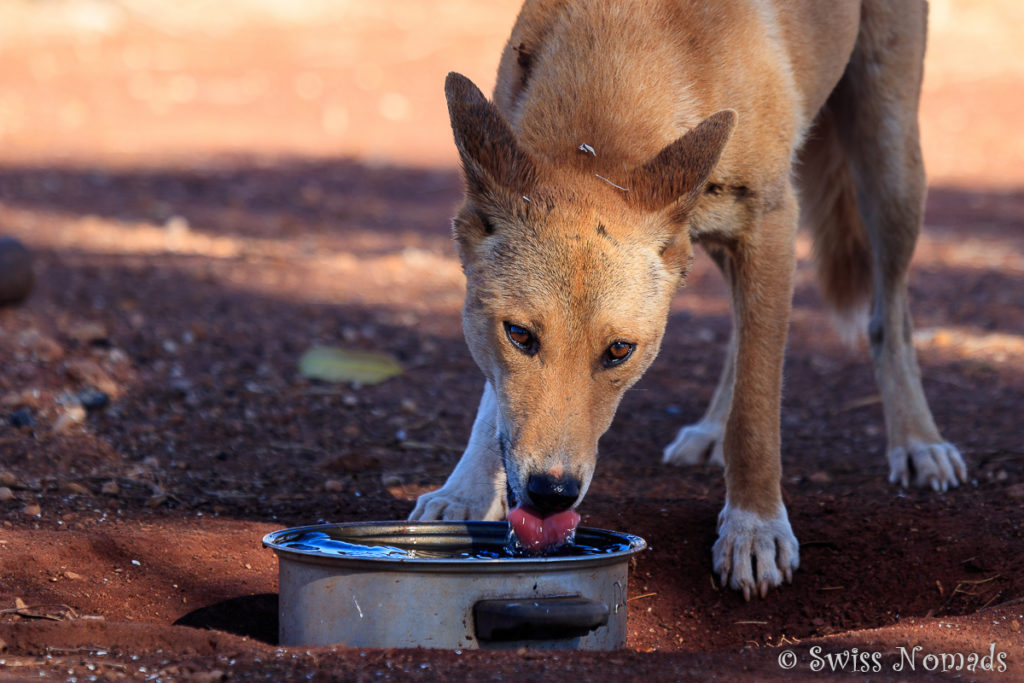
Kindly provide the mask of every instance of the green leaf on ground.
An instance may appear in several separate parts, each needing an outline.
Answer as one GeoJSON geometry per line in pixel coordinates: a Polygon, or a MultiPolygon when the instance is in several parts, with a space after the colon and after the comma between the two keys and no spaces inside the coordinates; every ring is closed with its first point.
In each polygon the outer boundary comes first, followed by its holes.
{"type": "Polygon", "coordinates": [[[330,382],[355,382],[367,385],[377,384],[395,376],[402,374],[403,370],[400,364],[391,355],[380,352],[356,350],[348,350],[325,346],[311,348],[303,354],[299,362],[300,373],[305,377],[330,382]]]}

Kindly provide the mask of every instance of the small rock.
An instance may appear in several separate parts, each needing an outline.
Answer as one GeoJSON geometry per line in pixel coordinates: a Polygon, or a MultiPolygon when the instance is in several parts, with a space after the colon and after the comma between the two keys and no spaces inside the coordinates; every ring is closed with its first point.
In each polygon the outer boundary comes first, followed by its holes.
{"type": "Polygon", "coordinates": [[[402,486],[404,483],[403,479],[399,476],[394,474],[387,474],[382,476],[382,484],[385,488],[389,488],[398,486],[402,486]]]}
{"type": "Polygon", "coordinates": [[[55,340],[49,337],[43,335],[37,330],[33,328],[22,331],[18,337],[18,345],[34,356],[35,358],[44,362],[49,362],[61,359],[64,355],[63,347],[55,340]]]}
{"type": "Polygon", "coordinates": [[[328,480],[324,483],[324,490],[331,493],[336,493],[340,492],[344,490],[344,485],[342,481],[332,479],[328,480]]]}
{"type": "Polygon", "coordinates": [[[351,473],[364,472],[371,469],[381,467],[381,462],[380,458],[375,456],[356,452],[350,452],[346,453],[342,453],[336,456],[331,456],[319,462],[318,466],[327,470],[338,471],[351,473]]]}
{"type": "Polygon", "coordinates": [[[15,499],[16,497],[12,489],[6,486],[0,486],[0,502],[7,502],[15,499]]]}
{"type": "Polygon", "coordinates": [[[1017,483],[1019,484],[1014,484],[1006,488],[1006,495],[1011,498],[1016,499],[1024,499],[1024,483],[1017,483]]]}
{"type": "Polygon", "coordinates": [[[116,481],[111,480],[104,483],[101,488],[101,493],[104,495],[115,496],[119,494],[120,490],[119,486],[116,481]]]}
{"type": "Polygon", "coordinates": [[[27,298],[32,289],[34,279],[32,267],[32,253],[21,243],[12,237],[1,237],[0,242],[0,306],[18,304],[27,298]]]}
{"type": "Polygon", "coordinates": [[[87,495],[90,493],[89,489],[80,483],[76,482],[66,482],[60,489],[65,493],[77,495],[87,495]]]}
{"type": "Polygon", "coordinates": [[[64,577],[70,580],[80,580],[84,578],[83,576],[77,573],[70,571],[64,571],[64,577]]]}
{"type": "Polygon", "coordinates": [[[82,406],[88,411],[96,411],[101,410],[109,405],[110,399],[108,394],[93,387],[87,387],[78,393],[77,397],[82,406]]]}
{"type": "Polygon", "coordinates": [[[38,408],[41,398],[41,392],[37,387],[23,390],[11,392],[4,395],[0,401],[0,405],[7,407],[17,407],[38,408]]]}
{"type": "Polygon", "coordinates": [[[101,344],[109,338],[109,334],[106,327],[102,323],[90,321],[76,323],[67,330],[67,335],[71,338],[84,345],[97,344],[101,344]]]}
{"type": "Polygon", "coordinates": [[[23,509],[23,514],[30,516],[41,516],[41,506],[35,503],[31,503],[26,505],[23,509]]]}
{"type": "Polygon", "coordinates": [[[828,483],[832,481],[832,477],[828,472],[824,471],[817,471],[812,474],[808,477],[810,481],[819,484],[823,484],[828,483]]]}
{"type": "Polygon", "coordinates": [[[24,427],[34,427],[34,420],[30,411],[26,408],[22,408],[11,413],[8,417],[8,423],[13,427],[19,428],[24,427]]]}
{"type": "Polygon", "coordinates": [[[130,358],[126,352],[121,349],[114,347],[107,350],[106,359],[108,363],[108,368],[110,365],[117,366],[129,366],[131,362],[130,358]]]}
{"type": "Polygon", "coordinates": [[[80,405],[67,406],[64,413],[58,417],[54,425],[54,432],[61,434],[66,433],[80,425],[86,420],[86,412],[84,407],[80,405]]]}
{"type": "Polygon", "coordinates": [[[0,484],[11,487],[15,487],[19,485],[19,482],[16,476],[12,472],[4,470],[6,471],[0,471],[0,484]]]}
{"type": "Polygon", "coordinates": [[[116,383],[97,362],[87,359],[78,359],[67,362],[66,368],[69,375],[83,385],[105,394],[109,397],[116,399],[119,393],[119,389],[116,383]]]}

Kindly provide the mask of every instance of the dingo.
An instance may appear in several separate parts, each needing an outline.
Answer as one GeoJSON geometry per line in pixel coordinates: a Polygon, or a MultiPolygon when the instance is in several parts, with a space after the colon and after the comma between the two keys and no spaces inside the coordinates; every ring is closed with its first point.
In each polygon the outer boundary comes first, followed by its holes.
{"type": "Polygon", "coordinates": [[[925,183],[916,122],[928,12],[924,1],[658,0],[533,0],[525,3],[503,54],[492,104],[466,77],[452,73],[445,83],[451,121],[466,180],[466,197],[453,222],[467,283],[463,328],[473,356],[487,380],[466,451],[443,488],[420,497],[411,519],[509,519],[524,546],[540,549],[565,541],[580,519],[574,509],[590,487],[599,442],[624,394],[652,362],[661,344],[671,298],[689,270],[694,242],[707,249],[731,286],[734,324],[725,367],[710,406],[699,423],[683,428],[664,452],[665,463],[723,463],[727,492],[711,557],[722,582],[750,597],[790,580],[800,554],[780,493],[780,389],[792,290],[798,216],[812,230],[826,299],[842,314],[870,308],[868,335],[886,420],[891,481],[945,490],[967,477],[961,453],[939,435],[924,396],[913,346],[906,292],[907,269],[921,224],[925,183]]]}

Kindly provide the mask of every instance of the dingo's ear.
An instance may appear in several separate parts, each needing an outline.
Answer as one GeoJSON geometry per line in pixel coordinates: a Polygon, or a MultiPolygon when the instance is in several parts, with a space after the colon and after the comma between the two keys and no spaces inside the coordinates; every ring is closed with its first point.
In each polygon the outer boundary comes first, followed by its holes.
{"type": "Polygon", "coordinates": [[[518,194],[525,193],[533,184],[535,170],[531,159],[519,148],[512,131],[497,109],[469,79],[453,71],[446,77],[445,90],[455,142],[461,158],[469,192],[485,193],[496,185],[507,188],[518,194]]]}
{"type": "Polygon", "coordinates": [[[721,154],[733,131],[737,116],[734,110],[722,110],[710,116],[677,140],[666,147],[649,162],[633,170],[628,182],[628,199],[646,210],[656,211],[680,200],[679,208],[685,213],[692,209],[720,158],[721,154]]]}

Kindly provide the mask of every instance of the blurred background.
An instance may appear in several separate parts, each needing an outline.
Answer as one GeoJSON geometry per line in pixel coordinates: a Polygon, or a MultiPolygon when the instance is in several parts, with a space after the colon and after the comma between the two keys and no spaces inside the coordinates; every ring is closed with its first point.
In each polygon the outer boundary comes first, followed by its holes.
{"type": "Polygon", "coordinates": [[[157,160],[200,154],[233,153],[328,157],[351,156],[372,162],[432,164],[452,161],[442,86],[446,71],[459,67],[492,84],[499,52],[517,10],[515,2],[482,3],[463,0],[428,3],[406,0],[371,3],[348,0],[247,0],[170,2],[155,0],[9,0],[0,5],[0,93],[0,137],[5,157],[62,159],[157,160]]]}
{"type": "MultiPolygon", "coordinates": [[[[327,157],[348,156],[375,163],[452,164],[453,157],[441,88],[446,71],[462,70],[488,92],[493,83],[498,56],[520,4],[516,0],[423,2],[404,0],[371,3],[346,0],[7,0],[0,4],[0,142],[3,159],[70,160],[111,163],[166,162],[169,158],[230,153],[327,157]]],[[[1019,186],[1024,172],[1024,138],[1015,131],[1024,75],[1019,46],[1024,30],[1024,5],[1012,0],[932,0],[923,117],[928,164],[933,180],[1019,186]]]]}

